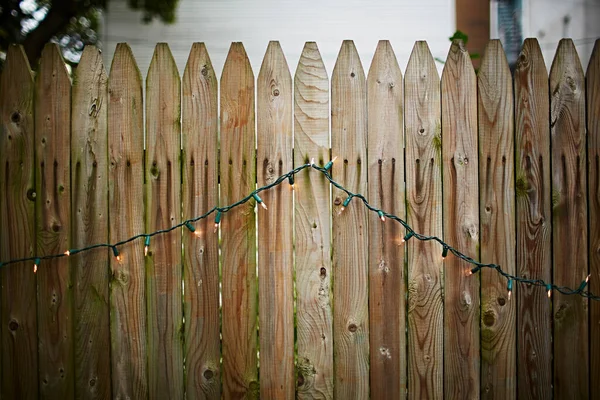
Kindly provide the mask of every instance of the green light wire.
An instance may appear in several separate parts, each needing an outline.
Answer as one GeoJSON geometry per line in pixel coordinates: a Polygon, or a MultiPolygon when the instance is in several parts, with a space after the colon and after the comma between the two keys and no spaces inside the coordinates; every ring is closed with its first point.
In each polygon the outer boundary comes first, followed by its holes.
{"type": "Polygon", "coordinates": [[[507,279],[507,286],[512,290],[513,282],[543,287],[550,293],[554,290],[565,295],[577,295],[600,302],[600,296],[585,290],[589,280],[589,276],[581,283],[577,289],[552,284],[539,279],[529,279],[506,273],[499,265],[491,263],[481,263],[457,250],[436,236],[428,236],[417,233],[407,222],[396,216],[372,206],[362,194],[353,193],[334,180],[329,172],[334,162],[330,160],[324,168],[312,163],[304,164],[282,175],[270,184],[260,187],[237,202],[221,207],[214,207],[203,214],[194,218],[186,220],[169,228],[155,231],[151,233],[142,233],[112,244],[106,243],[96,244],[78,249],[69,249],[66,253],[51,255],[29,257],[0,262],[0,268],[12,264],[34,260],[38,265],[40,261],[65,257],[99,248],[111,248],[116,257],[118,253],[117,247],[144,237],[146,246],[149,246],[151,237],[167,233],[182,227],[189,228],[193,223],[206,218],[216,212],[215,227],[219,225],[223,214],[253,199],[259,203],[264,204],[258,194],[279,185],[284,181],[294,182],[294,176],[307,168],[311,168],[323,174],[333,187],[344,192],[348,196],[344,202],[344,207],[349,205],[350,201],[354,198],[360,199],[366,208],[381,217],[382,215],[401,224],[406,230],[405,239],[415,238],[421,241],[436,241],[443,247],[443,256],[447,255],[448,251],[458,258],[472,265],[471,274],[475,274],[484,268],[492,269],[502,276],[507,279]]]}

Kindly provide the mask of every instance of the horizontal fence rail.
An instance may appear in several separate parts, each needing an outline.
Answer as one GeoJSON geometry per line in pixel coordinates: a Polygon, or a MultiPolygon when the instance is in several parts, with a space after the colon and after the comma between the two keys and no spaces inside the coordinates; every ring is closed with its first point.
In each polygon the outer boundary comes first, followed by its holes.
{"type": "Polygon", "coordinates": [[[98,49],[88,46],[71,76],[55,43],[45,46],[35,77],[21,46],[10,46],[0,84],[0,399],[73,398],[98,399],[225,399],[576,398],[600,398],[600,153],[600,40],[584,73],[572,40],[562,39],[548,73],[537,40],[526,39],[516,65],[509,66],[499,40],[490,41],[478,72],[461,41],[452,43],[440,77],[426,42],[416,42],[404,74],[388,41],[379,41],[369,71],[364,71],[353,41],[343,41],[333,72],[327,73],[316,43],[307,41],[295,72],[290,70],[279,42],[270,42],[258,75],[252,70],[242,42],[232,44],[219,80],[204,43],[194,43],[181,76],[167,44],[158,44],[144,79],[128,44],[119,44],[107,74],[98,49]]]}

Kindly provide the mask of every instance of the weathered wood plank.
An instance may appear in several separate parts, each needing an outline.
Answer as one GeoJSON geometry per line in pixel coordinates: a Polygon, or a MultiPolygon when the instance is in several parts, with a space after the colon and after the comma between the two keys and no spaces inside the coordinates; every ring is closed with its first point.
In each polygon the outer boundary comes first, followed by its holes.
{"type": "MultiPolygon", "coordinates": [[[[335,305],[334,310],[334,393],[336,398],[353,399],[369,398],[369,336],[368,301],[368,266],[367,253],[368,249],[367,210],[358,200],[349,204],[345,212],[340,213],[347,196],[336,188],[333,193],[334,204],[333,211],[333,278],[335,283],[333,287],[335,305]]],[[[366,85],[364,71],[353,41],[345,40],[342,45],[332,75],[331,101],[332,105],[332,157],[338,157],[339,161],[332,169],[332,177],[351,192],[363,194],[367,192],[366,149],[367,142],[366,97],[366,85]]]]}
{"type": "MultiPolygon", "coordinates": [[[[260,195],[269,208],[268,211],[258,213],[258,224],[259,324],[260,330],[260,398],[265,399],[293,399],[295,393],[294,386],[294,321],[293,298],[293,216],[292,191],[285,185],[280,185],[260,195]]],[[[279,42],[271,41],[267,48],[257,80],[257,183],[259,187],[272,183],[281,175],[292,169],[292,83],[288,65],[279,42]]]]}
{"type": "MultiPolygon", "coordinates": [[[[333,399],[333,343],[331,298],[330,187],[324,176],[307,170],[295,176],[295,246],[297,309],[297,395],[299,399],[333,399]]],[[[294,84],[294,166],[306,164],[314,157],[316,162],[323,167],[329,159],[329,82],[326,70],[316,43],[306,42],[296,70],[294,84]]]]}
{"type": "MultiPolygon", "coordinates": [[[[369,285],[370,359],[370,375],[371,397],[379,399],[397,399],[406,397],[406,327],[405,296],[398,294],[405,293],[404,246],[398,246],[398,237],[403,234],[401,225],[395,222],[384,223],[376,213],[369,213],[368,219],[369,285]]],[[[403,88],[402,75],[390,42],[382,39],[378,44],[367,78],[368,108],[368,198],[372,205],[405,220],[404,161],[404,131],[403,88]]]]}
{"type": "MultiPolygon", "coordinates": [[[[222,311],[223,375],[223,393],[226,398],[259,398],[257,362],[257,306],[255,205],[255,201],[250,201],[224,214],[221,225],[222,249],[222,311]]],[[[255,189],[256,180],[255,149],[255,126],[254,77],[249,61],[242,43],[236,42],[231,45],[222,73],[220,94],[221,138],[220,205],[225,206],[234,203],[246,196],[255,189]]]]}
{"type": "MultiPolygon", "coordinates": [[[[200,221],[195,225],[199,236],[183,234],[184,258],[184,299],[185,341],[184,354],[186,370],[186,396],[191,399],[221,399],[220,358],[219,273],[218,254],[218,236],[213,233],[214,221],[207,218],[200,221]]],[[[204,43],[194,43],[189,56],[183,78],[182,121],[182,140],[184,152],[182,169],[183,179],[182,195],[183,209],[183,218],[188,219],[204,214],[218,203],[218,85],[214,69],[204,43]]]]}
{"type": "MultiPolygon", "coordinates": [[[[92,244],[108,242],[108,205],[107,92],[107,78],[100,51],[89,45],[84,51],[75,73],[72,97],[71,179],[73,188],[71,196],[72,248],[81,248],[92,244]]],[[[105,399],[111,397],[110,362],[110,352],[105,350],[110,347],[109,326],[109,268],[108,253],[105,249],[76,255],[72,260],[74,289],[75,377],[75,394],[77,398],[94,399],[105,399]]]]}
{"type": "MultiPolygon", "coordinates": [[[[43,49],[36,85],[35,110],[36,142],[36,178],[37,252],[38,256],[61,254],[71,247],[71,224],[70,145],[71,123],[71,81],[57,44],[47,44],[43,49]]],[[[73,341],[73,327],[72,318],[73,310],[71,273],[69,260],[66,256],[44,262],[38,270],[38,329],[39,351],[39,384],[41,398],[74,398],[73,341]]]]}
{"type": "MultiPolygon", "coordinates": [[[[110,241],[114,243],[144,232],[144,198],[143,194],[144,176],[143,154],[144,142],[142,79],[130,47],[122,43],[117,46],[113,60],[109,77],[108,131],[109,167],[109,209],[111,222],[109,226],[110,241]]],[[[146,302],[144,252],[140,242],[135,241],[121,246],[122,261],[118,262],[110,256],[112,273],[110,301],[112,396],[118,399],[133,398],[148,398],[146,346],[146,302]]]]}
{"type": "MultiPolygon", "coordinates": [[[[178,70],[167,43],[160,43],[156,46],[146,79],[146,138],[145,169],[146,210],[145,231],[150,232],[171,227],[181,221],[181,171],[180,164],[181,152],[180,148],[181,132],[180,120],[181,100],[181,86],[178,70]]],[[[183,399],[183,359],[182,326],[183,322],[182,305],[182,264],[181,230],[175,230],[154,237],[152,243],[153,252],[146,257],[146,292],[148,324],[147,329],[149,393],[151,399],[183,399]]],[[[192,234],[186,230],[184,234],[192,234]]]]}
{"type": "MultiPolygon", "coordinates": [[[[553,283],[562,286],[577,287],[588,274],[588,264],[586,154],[585,88],[584,74],[573,42],[569,39],[562,39],[559,44],[550,72],[550,116],[552,160],[552,212],[553,234],[553,283]]],[[[559,398],[587,398],[589,394],[589,364],[588,321],[587,300],[579,296],[563,296],[556,293],[553,298],[554,346],[554,397],[559,398]]]]}
{"type": "MultiPolygon", "coordinates": [[[[426,42],[420,41],[415,43],[408,64],[405,76],[406,177],[407,221],[417,232],[442,237],[442,191],[441,158],[441,117],[440,82],[434,60],[426,42]]],[[[442,250],[437,243],[412,240],[407,243],[408,249],[408,383],[410,398],[419,399],[424,398],[439,399],[443,397],[443,301],[442,297],[443,277],[443,260],[440,255],[442,250]]]]}
{"type": "MultiPolygon", "coordinates": [[[[600,256],[600,214],[600,40],[596,40],[593,52],[587,70],[586,77],[588,136],[588,162],[589,194],[590,260],[590,272],[592,278],[589,289],[597,295],[600,291],[600,256]]],[[[600,303],[596,301],[590,301],[590,362],[590,375],[591,379],[590,394],[592,399],[600,399],[600,380],[593,378],[600,376],[600,303]]]]}
{"type": "MultiPolygon", "coordinates": [[[[515,233],[514,146],[514,104],[511,72],[500,41],[492,40],[487,46],[478,75],[478,101],[480,206],[479,211],[481,235],[481,261],[485,263],[495,263],[500,265],[505,272],[515,275],[515,233]]],[[[494,270],[484,269],[481,274],[481,361],[482,365],[481,380],[482,398],[516,398],[516,324],[515,303],[508,298],[507,281],[494,270]]]]}
{"type": "MultiPolygon", "coordinates": [[[[442,98],[442,124],[443,190],[444,240],[451,245],[472,258],[477,259],[479,247],[479,212],[477,122],[477,85],[475,73],[468,53],[461,42],[454,42],[450,49],[441,79],[442,98]]],[[[450,255],[445,262],[444,369],[445,373],[444,388],[445,395],[454,398],[477,398],[480,392],[479,291],[478,276],[466,276],[465,271],[470,270],[472,266],[450,255]]]]}
{"type": "MultiPolygon", "coordinates": [[[[517,257],[518,275],[532,279],[541,279],[547,282],[551,281],[551,230],[550,141],[548,76],[541,50],[536,39],[526,39],[515,69],[514,76],[515,110],[516,172],[517,257]]],[[[526,399],[552,398],[552,338],[551,304],[539,287],[519,285],[514,288],[518,305],[517,320],[518,332],[517,351],[518,397],[526,399]]]]}
{"type": "MultiPolygon", "coordinates": [[[[34,81],[26,55],[21,46],[12,45],[8,48],[4,68],[0,82],[0,193],[0,224],[9,234],[0,234],[0,261],[33,256],[36,251],[35,237],[34,144],[34,81]]],[[[0,268],[0,298],[1,330],[0,397],[7,399],[38,399],[38,354],[37,331],[36,276],[33,272],[31,264],[20,263],[0,268]]]]}

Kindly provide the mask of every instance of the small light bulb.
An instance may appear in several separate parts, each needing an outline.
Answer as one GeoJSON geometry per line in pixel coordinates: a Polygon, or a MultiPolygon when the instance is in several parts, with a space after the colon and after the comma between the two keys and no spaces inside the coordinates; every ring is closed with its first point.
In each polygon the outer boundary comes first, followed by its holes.
{"type": "Polygon", "coordinates": [[[413,231],[411,231],[407,233],[402,240],[402,243],[404,243],[411,239],[415,234],[415,232],[413,231]]]}
{"type": "Polygon", "coordinates": [[[381,211],[376,212],[378,213],[379,217],[382,222],[385,222],[385,217],[383,212],[381,211]]]}
{"type": "Polygon", "coordinates": [[[310,166],[313,166],[314,168],[315,164],[315,160],[316,159],[312,158],[311,157],[310,166]]]}
{"type": "Polygon", "coordinates": [[[325,166],[324,167],[325,170],[327,171],[331,169],[333,165],[333,164],[337,158],[337,157],[338,156],[334,157],[331,161],[327,162],[325,166]]]}
{"type": "Polygon", "coordinates": [[[513,283],[512,279],[509,279],[507,283],[508,298],[509,302],[511,299],[513,283]]]}
{"type": "Polygon", "coordinates": [[[202,234],[200,230],[196,230],[194,233],[194,235],[198,238],[199,238],[203,235],[202,234]]]}
{"type": "Polygon", "coordinates": [[[547,292],[548,299],[549,298],[551,298],[552,290],[552,288],[550,284],[547,284],[546,286],[547,292]]]}
{"type": "Polygon", "coordinates": [[[443,249],[442,256],[442,260],[445,260],[446,256],[447,257],[449,249],[448,246],[444,246],[443,249]]]}
{"type": "Polygon", "coordinates": [[[294,190],[294,176],[292,175],[291,174],[288,178],[288,180],[290,187],[291,190],[294,190]]]}
{"type": "Polygon", "coordinates": [[[261,205],[265,210],[267,210],[267,206],[266,205],[257,193],[255,193],[254,192],[253,197],[257,203],[261,205]]]}
{"type": "Polygon", "coordinates": [[[118,262],[121,262],[122,260],[122,258],[116,246],[113,246],[112,248],[113,254],[118,262]]]}
{"type": "Polygon", "coordinates": [[[585,281],[587,284],[589,282],[591,275],[590,273],[586,278],[585,281]]]}
{"type": "Polygon", "coordinates": [[[34,262],[33,270],[34,274],[37,272],[39,264],[40,264],[40,259],[38,258],[36,258],[34,262]]]}
{"type": "Polygon", "coordinates": [[[221,211],[217,210],[217,213],[215,219],[214,229],[214,233],[216,233],[218,230],[220,223],[222,215],[221,211]]]}
{"type": "Polygon", "coordinates": [[[147,256],[148,256],[149,249],[150,243],[150,236],[146,236],[145,239],[144,255],[147,256]]]}
{"type": "Polygon", "coordinates": [[[63,253],[65,254],[63,255],[70,256],[71,253],[70,250],[68,250],[63,253]]]}

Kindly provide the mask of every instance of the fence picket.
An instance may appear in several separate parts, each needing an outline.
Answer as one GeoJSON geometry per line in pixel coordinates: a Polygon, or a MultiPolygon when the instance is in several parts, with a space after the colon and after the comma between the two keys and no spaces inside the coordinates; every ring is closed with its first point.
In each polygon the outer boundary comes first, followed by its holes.
{"type": "MultiPolygon", "coordinates": [[[[600,277],[600,224],[596,221],[600,221],[600,40],[596,40],[593,52],[587,69],[586,78],[588,134],[588,166],[589,188],[589,202],[590,252],[589,258],[590,264],[589,272],[594,277],[600,277]]],[[[590,301],[590,322],[591,326],[590,333],[590,375],[591,379],[590,394],[592,399],[600,399],[600,380],[592,377],[600,377],[600,306],[598,302],[590,301]]],[[[594,293],[600,292],[600,279],[591,279],[589,289],[594,293]]]]}
{"type": "MultiPolygon", "coordinates": [[[[295,176],[295,245],[297,312],[297,395],[299,399],[333,398],[333,341],[331,299],[330,190],[329,184],[323,175],[306,170],[295,176]]],[[[316,43],[306,42],[297,67],[294,83],[294,166],[308,164],[313,156],[320,166],[329,161],[329,82],[326,70],[316,43]]]]}
{"type": "MultiPolygon", "coordinates": [[[[12,44],[8,49],[0,83],[0,189],[0,225],[9,233],[0,235],[0,260],[6,260],[33,256],[36,251],[35,232],[35,204],[34,177],[35,173],[34,102],[34,82],[30,67],[23,47],[12,44]]],[[[33,265],[29,263],[19,263],[9,266],[0,268],[0,314],[1,318],[0,345],[0,398],[9,399],[38,399],[38,360],[36,284],[36,275],[32,272],[33,265]]]]}
{"type": "MultiPolygon", "coordinates": [[[[407,221],[416,231],[430,235],[442,236],[441,119],[440,82],[435,63],[426,41],[415,42],[408,64],[405,76],[406,177],[407,221]]],[[[437,243],[411,240],[407,243],[408,253],[408,375],[409,398],[443,398],[443,300],[442,296],[443,280],[441,249],[437,243]]]]}
{"type": "MultiPolygon", "coordinates": [[[[260,356],[260,397],[264,399],[294,399],[294,363],[293,272],[293,255],[292,251],[293,225],[292,191],[286,186],[280,185],[260,195],[269,208],[267,212],[260,212],[258,216],[258,234],[260,239],[258,245],[260,356]]],[[[257,80],[257,186],[263,186],[271,183],[292,168],[292,85],[290,72],[279,42],[270,41],[257,80]]]]}
{"type": "MultiPolygon", "coordinates": [[[[221,399],[219,288],[218,237],[213,232],[214,222],[209,218],[199,221],[195,224],[200,236],[183,234],[184,256],[184,294],[185,344],[184,353],[186,373],[186,397],[192,399],[200,398],[213,399],[221,399]]],[[[183,179],[182,190],[183,214],[184,219],[192,218],[205,213],[218,203],[218,85],[213,67],[204,43],[194,43],[189,56],[183,77],[182,124],[183,163],[182,168],[183,179]]]]}
{"type": "MultiPolygon", "coordinates": [[[[158,43],[155,49],[146,80],[146,151],[145,155],[146,209],[146,233],[164,229],[181,222],[180,113],[181,99],[181,88],[179,75],[175,61],[166,43],[158,43]]],[[[154,237],[152,241],[153,252],[146,257],[146,282],[148,337],[148,370],[150,399],[182,399],[183,395],[182,291],[182,262],[181,229],[176,230],[154,237]]],[[[191,232],[186,230],[182,233],[190,236],[191,232]]]]}
{"type": "MultiPolygon", "coordinates": [[[[395,222],[383,223],[377,214],[369,213],[368,233],[369,280],[370,374],[371,397],[379,399],[397,399],[406,397],[406,323],[405,296],[398,295],[405,292],[404,246],[399,246],[398,239],[403,233],[401,225],[395,222]]],[[[402,75],[390,42],[382,39],[378,44],[367,78],[368,110],[368,199],[374,206],[405,220],[404,157],[404,101],[402,75]]]]}
{"type": "MultiPolygon", "coordinates": [[[[517,275],[541,280],[551,282],[551,214],[550,181],[550,140],[548,75],[538,42],[534,39],[526,39],[514,72],[516,155],[515,171],[516,181],[515,186],[517,222],[517,275]]],[[[514,289],[518,304],[517,317],[517,325],[519,333],[517,343],[517,366],[518,397],[527,399],[552,398],[552,347],[551,304],[543,294],[541,287],[520,285],[514,289]]]]}
{"type": "MultiPolygon", "coordinates": [[[[111,67],[109,78],[108,128],[109,168],[109,212],[110,218],[109,231],[111,243],[127,239],[144,231],[144,198],[143,194],[144,180],[144,144],[142,78],[130,48],[127,44],[122,43],[117,46],[111,67]]],[[[123,256],[122,262],[117,262],[114,257],[110,257],[112,277],[110,299],[111,317],[111,356],[112,394],[114,398],[148,398],[146,335],[146,301],[144,251],[140,242],[136,241],[121,246],[120,251],[123,256]]]]}
{"type": "MultiPolygon", "coordinates": [[[[552,168],[553,282],[560,286],[578,287],[588,274],[588,264],[586,158],[585,84],[584,75],[573,41],[564,38],[559,44],[550,72],[550,113],[552,168]]],[[[556,293],[553,297],[554,355],[554,394],[556,398],[589,398],[588,321],[587,300],[579,296],[561,296],[556,293]]]]}
{"type": "MultiPolygon", "coordinates": [[[[222,252],[222,311],[223,375],[223,393],[225,398],[259,398],[257,362],[257,280],[256,272],[257,264],[256,256],[255,200],[250,201],[224,214],[221,222],[222,252]]],[[[242,43],[236,42],[231,45],[221,77],[220,92],[221,138],[220,205],[224,207],[240,200],[256,189],[254,74],[242,43]]]]}
{"type": "MultiPolygon", "coordinates": [[[[492,40],[487,46],[477,78],[478,85],[479,167],[480,202],[481,262],[499,264],[505,272],[515,275],[515,201],[514,178],[514,104],[511,72],[500,41],[492,40]]],[[[516,327],[515,302],[508,298],[507,281],[494,270],[485,269],[481,274],[481,355],[482,369],[481,376],[482,398],[516,398],[516,327]]]]}
{"type": "MultiPolygon", "coordinates": [[[[42,256],[64,253],[71,246],[71,212],[70,201],[71,195],[70,172],[71,96],[71,81],[57,44],[47,44],[43,50],[36,83],[35,114],[36,138],[36,185],[37,255],[42,256]]],[[[38,271],[38,329],[39,351],[39,385],[41,398],[70,398],[74,397],[73,331],[72,316],[73,312],[72,287],[69,257],[62,257],[43,262],[38,271]]]]}
{"type": "MultiPolygon", "coordinates": [[[[369,330],[368,307],[368,228],[367,211],[358,199],[346,205],[346,210],[341,213],[348,196],[339,190],[334,188],[333,227],[333,290],[335,302],[333,323],[334,345],[334,393],[336,398],[355,399],[369,398],[369,330]]],[[[349,190],[355,193],[365,194],[367,190],[367,154],[366,85],[364,71],[353,41],[345,40],[342,45],[333,71],[331,87],[332,117],[332,156],[339,159],[331,170],[333,178],[349,190]]]]}
{"type": "MultiPolygon", "coordinates": [[[[441,81],[442,111],[442,131],[444,240],[468,256],[478,260],[479,249],[479,212],[477,121],[477,85],[475,73],[468,53],[461,42],[455,41],[451,46],[443,72],[441,81]]],[[[445,261],[444,347],[445,395],[454,398],[477,398],[480,393],[480,378],[479,293],[478,275],[469,276],[466,272],[473,267],[451,255],[445,261]]]]}
{"type": "MultiPolygon", "coordinates": [[[[74,78],[71,109],[72,115],[71,163],[72,195],[71,200],[72,248],[84,248],[90,243],[106,243],[108,239],[108,218],[107,119],[107,78],[100,51],[92,46],[88,46],[84,50],[74,78]]],[[[74,290],[75,372],[75,394],[77,398],[100,399],[109,398],[111,393],[110,376],[110,352],[105,350],[110,346],[109,330],[108,255],[106,248],[78,255],[71,260],[73,271],[74,290]]]]}

